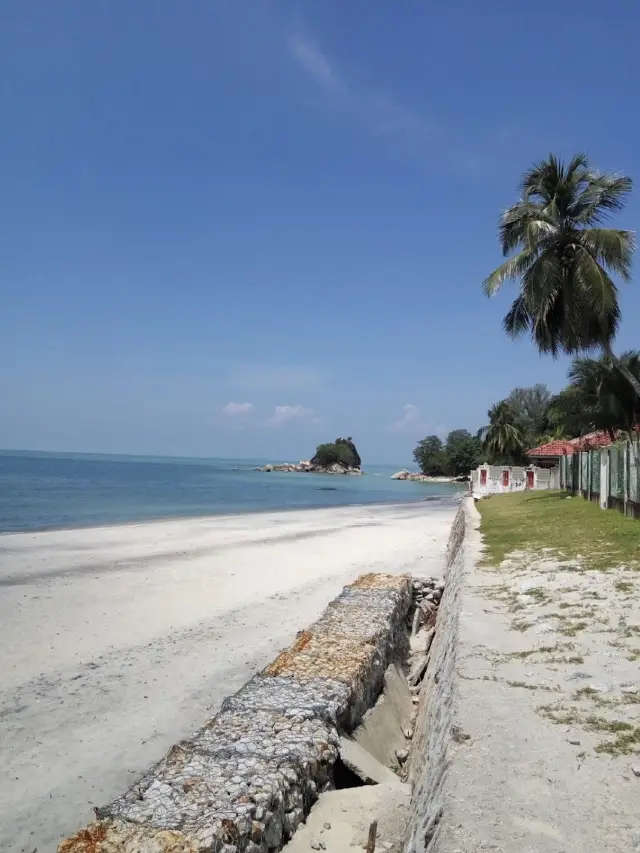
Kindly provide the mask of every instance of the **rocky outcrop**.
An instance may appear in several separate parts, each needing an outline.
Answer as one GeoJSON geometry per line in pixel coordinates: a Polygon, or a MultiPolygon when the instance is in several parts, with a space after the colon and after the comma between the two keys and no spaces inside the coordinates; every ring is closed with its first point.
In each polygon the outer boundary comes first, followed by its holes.
{"type": "Polygon", "coordinates": [[[328,466],[323,466],[315,464],[311,461],[302,461],[296,464],[294,463],[269,464],[253,468],[257,471],[268,472],[276,471],[281,472],[316,473],[332,474],[353,475],[358,476],[362,474],[361,469],[335,463],[328,466]]]}
{"type": "Polygon", "coordinates": [[[314,456],[309,460],[296,463],[269,464],[253,469],[258,471],[269,472],[277,471],[284,472],[318,473],[352,475],[360,475],[362,460],[351,437],[347,438],[338,438],[332,443],[319,445],[314,456]]]}
{"type": "Polygon", "coordinates": [[[467,482],[469,477],[434,476],[425,474],[418,472],[411,472],[404,469],[391,475],[390,479],[395,480],[403,480],[420,482],[441,483],[467,482]]]}
{"type": "Polygon", "coordinates": [[[405,469],[395,473],[389,479],[396,480],[423,482],[452,482],[454,478],[443,476],[434,476],[428,475],[418,472],[411,472],[405,469]]]}
{"type": "MultiPolygon", "coordinates": [[[[360,469],[362,464],[361,458],[351,437],[345,438],[338,438],[333,442],[333,446],[340,452],[340,462],[333,464],[341,464],[349,468],[360,469]]],[[[316,455],[310,460],[312,465],[322,466],[322,460],[319,454],[319,451],[331,445],[320,445],[317,450],[316,455]]]]}

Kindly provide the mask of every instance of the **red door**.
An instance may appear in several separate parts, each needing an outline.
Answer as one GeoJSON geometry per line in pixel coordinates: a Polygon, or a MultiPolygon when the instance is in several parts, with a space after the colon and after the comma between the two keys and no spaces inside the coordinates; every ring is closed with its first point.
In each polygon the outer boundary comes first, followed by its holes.
{"type": "Polygon", "coordinates": [[[480,485],[482,486],[486,486],[487,478],[487,470],[485,469],[481,469],[480,474],[480,485]]]}
{"type": "Polygon", "coordinates": [[[502,486],[504,487],[508,487],[509,485],[509,471],[510,470],[506,469],[502,471],[502,486]]]}
{"type": "Polygon", "coordinates": [[[526,474],[526,485],[527,489],[533,489],[534,487],[534,472],[532,471],[527,471],[526,474]]]}

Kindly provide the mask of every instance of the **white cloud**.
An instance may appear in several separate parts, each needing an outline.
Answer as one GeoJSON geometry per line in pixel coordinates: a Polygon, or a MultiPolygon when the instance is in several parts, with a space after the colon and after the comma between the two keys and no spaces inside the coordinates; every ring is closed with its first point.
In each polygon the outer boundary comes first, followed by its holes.
{"type": "Polygon", "coordinates": [[[250,414],[254,409],[254,404],[250,402],[240,403],[230,402],[222,408],[223,414],[231,417],[246,416],[250,414]]]}
{"type": "Polygon", "coordinates": [[[291,56],[304,72],[329,93],[339,97],[357,120],[367,126],[371,132],[381,135],[394,136],[401,139],[413,148],[424,143],[438,132],[436,124],[422,113],[398,103],[395,98],[386,91],[368,86],[356,86],[349,83],[341,73],[333,60],[308,37],[300,34],[294,34],[287,39],[287,47],[291,56]]]}
{"type": "Polygon", "coordinates": [[[313,43],[300,35],[292,35],[287,41],[288,48],[292,56],[304,70],[320,84],[336,91],[343,90],[343,84],[326,55],[313,43]]]}
{"type": "Polygon", "coordinates": [[[300,422],[317,423],[319,419],[316,417],[313,409],[299,404],[294,405],[280,405],[275,406],[274,414],[268,419],[268,423],[273,426],[279,426],[291,422],[300,422]]]}
{"type": "Polygon", "coordinates": [[[396,434],[419,437],[422,437],[428,433],[441,435],[446,431],[446,427],[442,424],[437,424],[432,417],[423,418],[419,409],[415,404],[408,403],[403,406],[402,412],[402,416],[388,427],[388,431],[396,434]]]}

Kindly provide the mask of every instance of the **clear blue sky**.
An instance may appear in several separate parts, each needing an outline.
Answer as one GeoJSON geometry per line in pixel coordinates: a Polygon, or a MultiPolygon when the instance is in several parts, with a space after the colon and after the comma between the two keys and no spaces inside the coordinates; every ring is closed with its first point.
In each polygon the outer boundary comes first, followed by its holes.
{"type": "MultiPolygon", "coordinates": [[[[563,385],[567,362],[540,358],[528,340],[513,344],[500,331],[510,293],[490,303],[481,294],[481,281],[501,260],[495,232],[500,209],[515,201],[520,172],[551,150],[565,156],[585,149],[599,168],[628,173],[640,183],[640,141],[638,112],[640,7],[635,0],[562,0],[425,3],[408,2],[152,0],[7,0],[1,3],[0,52],[0,447],[160,454],[307,457],[319,440],[351,433],[369,461],[405,460],[424,434],[483,424],[488,406],[516,386],[546,381],[553,390],[563,385]]],[[[624,322],[617,348],[637,346],[640,287],[640,279],[623,291],[624,322]]],[[[640,186],[619,225],[638,229],[640,186]]]]}

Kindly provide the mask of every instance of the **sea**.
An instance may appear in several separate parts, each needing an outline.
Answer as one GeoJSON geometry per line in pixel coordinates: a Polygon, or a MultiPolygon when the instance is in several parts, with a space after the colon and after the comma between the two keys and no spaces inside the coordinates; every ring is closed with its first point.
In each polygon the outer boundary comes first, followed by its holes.
{"type": "Polygon", "coordinates": [[[393,481],[389,476],[403,466],[370,465],[362,476],[351,476],[255,471],[266,460],[185,458],[84,454],[0,451],[0,533],[36,531],[109,525],[175,518],[382,503],[453,500],[463,491],[459,485],[393,481]]]}

